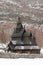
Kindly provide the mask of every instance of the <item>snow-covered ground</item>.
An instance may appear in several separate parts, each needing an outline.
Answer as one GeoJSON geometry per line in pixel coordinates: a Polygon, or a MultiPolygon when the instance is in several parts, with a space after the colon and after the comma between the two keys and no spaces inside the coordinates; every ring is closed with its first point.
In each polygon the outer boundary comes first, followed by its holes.
{"type": "Polygon", "coordinates": [[[42,47],[40,53],[43,54],[43,49],[42,47]]]}
{"type": "Polygon", "coordinates": [[[34,59],[29,59],[25,58],[13,59],[2,59],[4,58],[0,59],[0,65],[43,65],[43,59],[36,58],[34,59]]]}
{"type": "Polygon", "coordinates": [[[7,46],[7,45],[3,43],[1,43],[0,46],[0,52],[6,53],[5,52],[4,48],[5,50],[7,46]]]}

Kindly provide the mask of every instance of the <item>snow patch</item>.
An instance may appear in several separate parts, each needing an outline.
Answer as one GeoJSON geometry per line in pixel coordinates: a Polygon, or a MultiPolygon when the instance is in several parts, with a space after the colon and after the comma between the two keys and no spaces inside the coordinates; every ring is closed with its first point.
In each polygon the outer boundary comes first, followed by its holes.
{"type": "Polygon", "coordinates": [[[4,50],[0,50],[0,52],[6,53],[5,52],[4,50]]]}
{"type": "Polygon", "coordinates": [[[43,54],[43,48],[41,48],[40,53],[43,54]]]}
{"type": "Polygon", "coordinates": [[[0,48],[6,48],[6,44],[1,43],[0,46],[0,48]]]}

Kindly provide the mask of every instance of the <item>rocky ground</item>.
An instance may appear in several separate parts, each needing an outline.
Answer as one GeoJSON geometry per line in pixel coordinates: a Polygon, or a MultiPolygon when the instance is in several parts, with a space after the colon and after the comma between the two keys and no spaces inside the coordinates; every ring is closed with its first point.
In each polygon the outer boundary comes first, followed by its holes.
{"type": "Polygon", "coordinates": [[[30,23],[28,22],[33,23],[37,23],[35,22],[39,23],[43,23],[43,0],[22,0],[24,1],[20,0],[0,0],[0,22],[5,21],[11,21],[9,22],[13,21],[13,22],[17,20],[17,16],[21,16],[22,21],[25,22],[27,22],[30,23]]]}

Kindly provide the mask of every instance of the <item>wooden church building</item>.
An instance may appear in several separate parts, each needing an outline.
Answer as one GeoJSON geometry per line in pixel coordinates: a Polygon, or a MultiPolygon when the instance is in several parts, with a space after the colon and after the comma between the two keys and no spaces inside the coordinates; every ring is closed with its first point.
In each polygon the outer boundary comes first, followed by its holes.
{"type": "Polygon", "coordinates": [[[17,21],[16,31],[15,29],[11,37],[12,39],[8,45],[8,51],[11,51],[15,53],[21,52],[19,53],[26,53],[35,54],[39,54],[40,53],[40,49],[36,42],[36,40],[34,36],[33,36],[31,32],[27,32],[25,29],[25,26],[23,27],[20,17],[18,17],[18,23],[17,21]]]}

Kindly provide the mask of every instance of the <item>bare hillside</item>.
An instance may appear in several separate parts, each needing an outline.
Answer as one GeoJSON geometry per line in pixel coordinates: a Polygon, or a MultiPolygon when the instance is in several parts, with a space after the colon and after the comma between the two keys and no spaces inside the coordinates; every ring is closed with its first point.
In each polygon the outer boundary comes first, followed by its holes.
{"type": "Polygon", "coordinates": [[[43,0],[0,0],[0,22],[4,21],[2,22],[7,21],[11,21],[15,22],[17,20],[17,16],[19,16],[20,15],[23,22],[28,22],[32,23],[30,22],[35,23],[33,22],[37,23],[35,22],[41,23],[39,22],[43,23],[43,0]]]}

